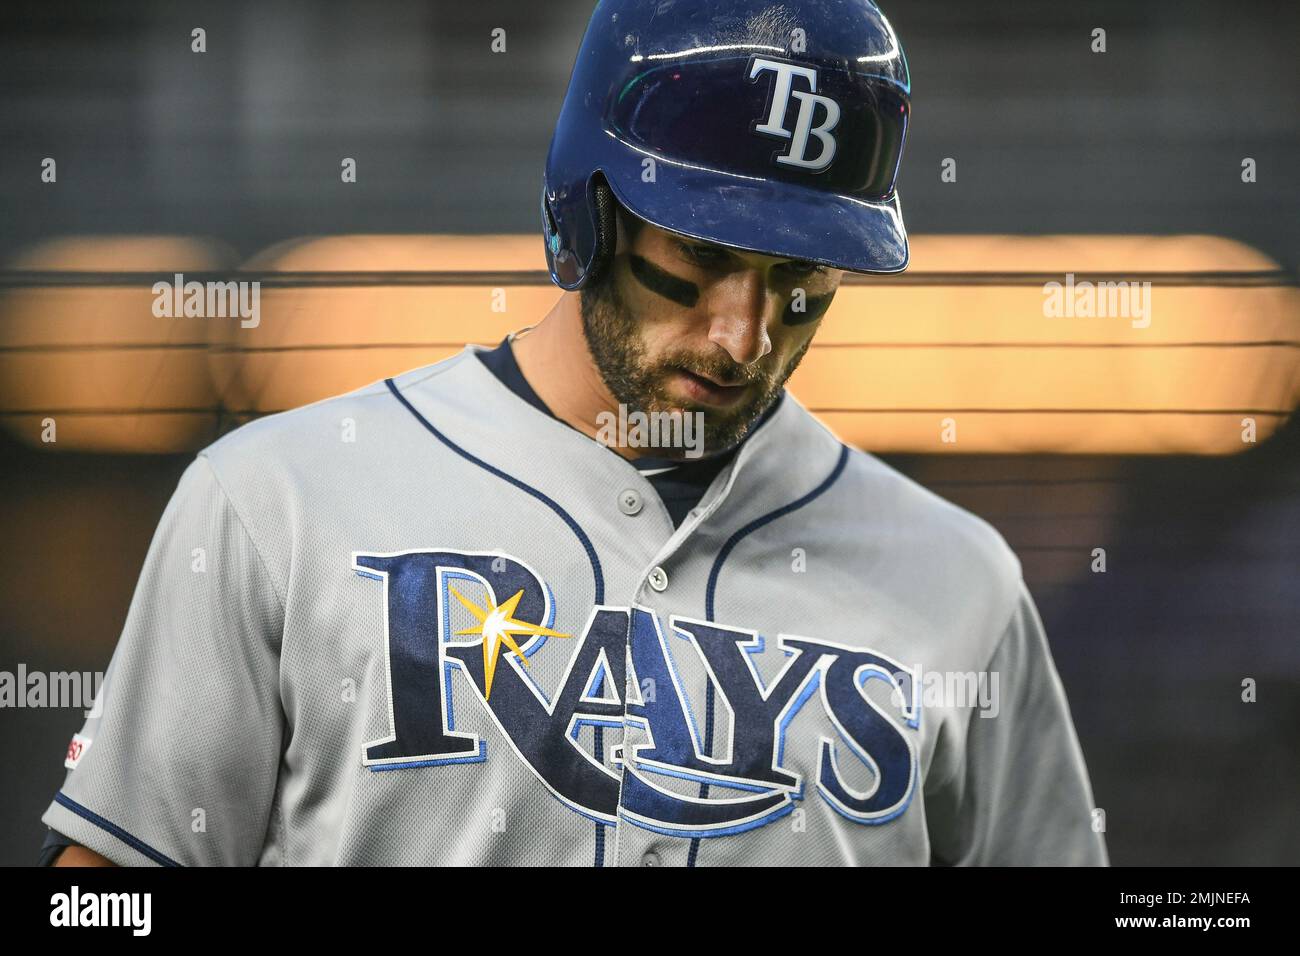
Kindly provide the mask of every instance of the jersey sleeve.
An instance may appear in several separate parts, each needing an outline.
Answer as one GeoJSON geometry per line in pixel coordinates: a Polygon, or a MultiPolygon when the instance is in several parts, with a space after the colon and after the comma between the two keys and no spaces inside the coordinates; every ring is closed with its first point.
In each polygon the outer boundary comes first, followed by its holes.
{"type": "Polygon", "coordinates": [[[1109,863],[1103,835],[1094,826],[1092,790],[1063,687],[1053,662],[1039,614],[1028,590],[1021,579],[1016,607],[985,671],[991,688],[997,686],[986,716],[973,709],[955,769],[944,785],[926,796],[933,862],[945,865],[1027,865],[1104,866],[1109,863]]]}
{"type": "Polygon", "coordinates": [[[68,751],[66,781],[41,819],[50,827],[121,865],[256,865],[270,825],[285,726],[279,690],[279,644],[283,626],[283,603],[254,544],[205,456],[200,455],[183,474],[152,539],[121,635],[94,706],[68,751]]]}

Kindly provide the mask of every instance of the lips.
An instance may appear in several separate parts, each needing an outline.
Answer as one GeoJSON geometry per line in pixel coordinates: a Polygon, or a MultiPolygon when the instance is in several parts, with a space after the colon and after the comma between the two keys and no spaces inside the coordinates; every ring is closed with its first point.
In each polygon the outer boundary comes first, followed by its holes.
{"type": "Polygon", "coordinates": [[[676,372],[676,380],[693,401],[723,407],[731,406],[740,401],[748,392],[750,383],[742,382],[733,384],[716,381],[708,377],[679,368],[676,372]]]}

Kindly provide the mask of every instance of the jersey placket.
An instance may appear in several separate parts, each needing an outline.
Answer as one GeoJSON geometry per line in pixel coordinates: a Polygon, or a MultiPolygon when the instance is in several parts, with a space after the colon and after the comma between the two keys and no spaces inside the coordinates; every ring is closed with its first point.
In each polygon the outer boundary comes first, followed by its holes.
{"type": "MultiPolygon", "coordinates": [[[[639,721],[628,712],[629,703],[640,699],[641,688],[635,682],[642,679],[633,665],[633,647],[636,636],[637,606],[653,613],[660,628],[670,628],[673,589],[672,572],[689,553],[694,533],[721,505],[732,488],[738,462],[733,461],[722,474],[713,489],[664,544],[641,575],[634,601],[629,603],[626,677],[624,693],[624,720],[619,747],[620,787],[613,855],[614,864],[620,866],[649,866],[686,865],[691,847],[696,841],[661,833],[627,821],[624,812],[624,799],[629,771],[630,748],[648,741],[647,731],[638,726],[639,721]]],[[[696,610],[688,606],[677,611],[696,610]]]]}

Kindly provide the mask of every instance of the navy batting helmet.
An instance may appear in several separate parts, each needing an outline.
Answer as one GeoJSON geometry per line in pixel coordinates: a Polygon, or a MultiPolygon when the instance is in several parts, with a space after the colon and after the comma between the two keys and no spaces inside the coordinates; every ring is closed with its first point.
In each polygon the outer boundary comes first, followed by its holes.
{"type": "Polygon", "coordinates": [[[557,285],[571,291],[597,279],[608,265],[614,246],[614,198],[640,218],[667,230],[738,249],[810,261],[853,272],[892,273],[907,267],[908,242],[894,186],[910,110],[910,83],[905,57],[890,24],[870,0],[658,0],[603,0],[595,9],[578,54],[547,158],[541,208],[550,274],[557,285]]]}

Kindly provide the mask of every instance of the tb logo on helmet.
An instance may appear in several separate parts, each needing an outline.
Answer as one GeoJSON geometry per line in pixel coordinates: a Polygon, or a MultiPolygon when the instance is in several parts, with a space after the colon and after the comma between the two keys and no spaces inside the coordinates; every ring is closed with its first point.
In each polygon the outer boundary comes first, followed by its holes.
{"type": "Polygon", "coordinates": [[[817,71],[811,68],[755,56],[751,61],[748,78],[753,82],[762,72],[771,71],[776,74],[769,113],[765,122],[755,127],[754,131],[790,140],[790,151],[775,158],[778,163],[800,167],[813,172],[820,172],[828,168],[835,158],[836,141],[830,134],[839,121],[841,113],[839,104],[831,98],[817,93],[817,71]],[[799,110],[793,133],[785,128],[785,118],[791,95],[799,101],[799,110]],[[821,152],[810,160],[806,155],[810,133],[821,142],[821,152]],[[820,102],[825,108],[825,118],[821,125],[812,127],[815,108],[820,102]],[[793,81],[796,76],[806,80],[809,86],[807,91],[793,89],[793,81]]]}

